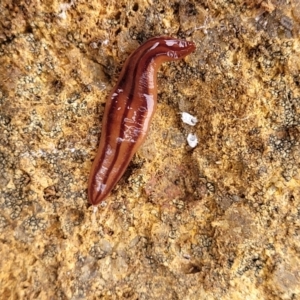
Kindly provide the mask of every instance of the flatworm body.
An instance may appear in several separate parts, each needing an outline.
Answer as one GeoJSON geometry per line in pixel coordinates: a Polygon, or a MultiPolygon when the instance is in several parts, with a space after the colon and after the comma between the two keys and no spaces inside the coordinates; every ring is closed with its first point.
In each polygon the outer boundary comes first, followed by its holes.
{"type": "Polygon", "coordinates": [[[157,102],[157,71],[159,67],[163,62],[181,59],[196,49],[193,42],[167,37],[155,37],[147,41],[143,44],[129,56],[124,65],[116,85],[110,94],[106,103],[102,124],[102,129],[99,147],[91,169],[88,186],[88,192],[89,202],[93,205],[98,205],[111,191],[124,173],[133,156],[145,139],[157,102]]]}

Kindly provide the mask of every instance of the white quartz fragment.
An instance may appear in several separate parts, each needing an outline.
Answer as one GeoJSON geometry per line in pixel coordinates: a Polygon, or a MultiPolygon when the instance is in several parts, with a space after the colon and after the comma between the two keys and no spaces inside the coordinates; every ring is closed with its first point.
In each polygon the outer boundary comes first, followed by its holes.
{"type": "Polygon", "coordinates": [[[195,134],[189,133],[187,137],[187,141],[190,147],[193,148],[197,146],[198,142],[197,136],[195,134]]]}
{"type": "Polygon", "coordinates": [[[181,118],[183,122],[191,126],[195,126],[195,125],[197,122],[198,121],[197,118],[186,112],[182,112],[181,114],[182,116],[181,118]]]}
{"type": "Polygon", "coordinates": [[[76,0],[71,0],[70,3],[61,3],[59,6],[59,14],[57,16],[62,19],[66,19],[67,17],[66,12],[73,6],[74,6],[76,0]]]}

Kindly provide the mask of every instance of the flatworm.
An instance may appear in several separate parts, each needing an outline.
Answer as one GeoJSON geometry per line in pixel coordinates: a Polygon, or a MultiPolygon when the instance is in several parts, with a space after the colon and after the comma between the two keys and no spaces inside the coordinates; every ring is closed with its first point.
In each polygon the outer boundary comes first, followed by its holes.
{"type": "Polygon", "coordinates": [[[106,103],[104,114],[102,121],[102,129],[99,147],[91,169],[88,186],[88,192],[89,202],[93,205],[97,205],[106,198],[124,173],[133,156],[145,139],[152,118],[157,104],[157,73],[158,69],[163,62],[177,60],[181,59],[195,50],[195,43],[163,36],[153,38],[148,40],[133,52],[127,59],[124,65],[116,85],[111,92],[106,103]]]}

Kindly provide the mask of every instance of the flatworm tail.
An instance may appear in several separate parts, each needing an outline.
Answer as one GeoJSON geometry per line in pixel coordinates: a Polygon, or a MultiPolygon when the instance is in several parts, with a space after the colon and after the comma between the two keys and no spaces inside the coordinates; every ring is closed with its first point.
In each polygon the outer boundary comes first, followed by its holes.
{"type": "Polygon", "coordinates": [[[156,37],[149,40],[143,44],[129,56],[124,65],[117,83],[110,94],[106,103],[102,124],[102,129],[99,147],[91,169],[88,187],[88,192],[89,202],[93,205],[98,205],[111,191],[124,173],[133,156],[144,140],[157,103],[157,71],[159,67],[163,62],[181,59],[196,49],[194,43],[169,37],[156,37]]]}

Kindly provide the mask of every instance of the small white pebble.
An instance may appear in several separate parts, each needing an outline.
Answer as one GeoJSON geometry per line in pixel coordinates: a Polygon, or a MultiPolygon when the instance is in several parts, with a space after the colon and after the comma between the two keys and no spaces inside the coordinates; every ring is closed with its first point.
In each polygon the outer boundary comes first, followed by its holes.
{"type": "Polygon", "coordinates": [[[59,5],[59,9],[60,13],[57,16],[62,19],[66,19],[67,17],[66,13],[67,11],[68,10],[74,5],[75,1],[73,0],[70,1],[72,2],[68,3],[62,3],[59,5]]]}
{"type": "Polygon", "coordinates": [[[108,45],[109,41],[110,40],[106,39],[102,42],[102,45],[108,45]]]}
{"type": "Polygon", "coordinates": [[[183,112],[181,113],[182,117],[183,118],[181,118],[183,122],[189,125],[194,126],[195,126],[195,125],[197,122],[198,121],[197,118],[186,112],[183,112]]]}
{"type": "Polygon", "coordinates": [[[197,146],[198,142],[197,136],[191,133],[189,133],[187,137],[187,141],[189,145],[189,146],[193,148],[197,146]]]}
{"type": "Polygon", "coordinates": [[[93,206],[93,213],[96,214],[98,210],[98,207],[97,206],[93,206]]]}
{"type": "Polygon", "coordinates": [[[58,17],[65,20],[67,16],[66,15],[66,14],[65,10],[61,10],[61,11],[58,15],[58,17]]]}

